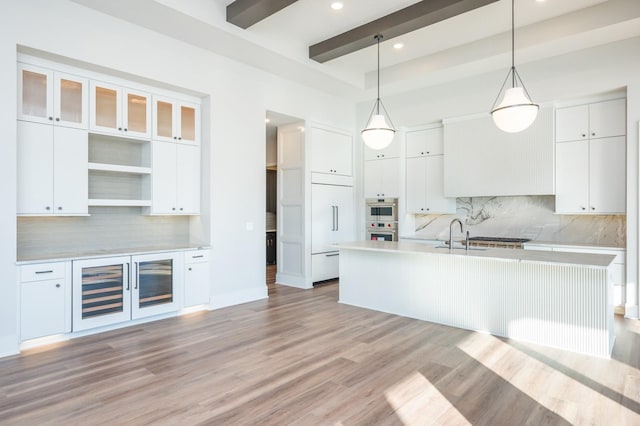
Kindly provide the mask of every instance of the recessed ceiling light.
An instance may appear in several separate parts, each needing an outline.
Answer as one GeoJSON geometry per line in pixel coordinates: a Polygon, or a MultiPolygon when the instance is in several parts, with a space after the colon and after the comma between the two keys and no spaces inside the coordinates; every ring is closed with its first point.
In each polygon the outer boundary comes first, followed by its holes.
{"type": "Polygon", "coordinates": [[[404,44],[400,42],[398,42],[393,45],[393,48],[398,50],[403,48],[404,46],[404,44]]]}
{"type": "Polygon", "coordinates": [[[337,1],[331,3],[331,8],[334,10],[341,10],[344,6],[343,2],[337,1]]]}
{"type": "Polygon", "coordinates": [[[265,118],[265,123],[270,123],[271,120],[269,118],[265,118]]]}

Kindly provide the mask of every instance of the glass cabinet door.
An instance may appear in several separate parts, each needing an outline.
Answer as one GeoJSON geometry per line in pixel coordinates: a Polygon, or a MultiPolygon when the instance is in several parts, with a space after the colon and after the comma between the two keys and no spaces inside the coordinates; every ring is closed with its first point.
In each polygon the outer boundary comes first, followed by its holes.
{"type": "Polygon", "coordinates": [[[177,289],[180,285],[177,271],[179,259],[175,253],[163,253],[159,254],[133,256],[134,274],[132,300],[132,318],[134,319],[162,313],[177,311],[179,306],[177,298],[177,289]]]}
{"type": "Polygon", "coordinates": [[[42,68],[25,64],[18,64],[18,119],[46,123],[53,123],[53,72],[49,70],[42,68]]]}
{"type": "Polygon", "coordinates": [[[175,127],[174,106],[173,101],[155,98],[154,101],[154,140],[172,141],[177,140],[177,134],[175,134],[175,127]]]}
{"type": "Polygon", "coordinates": [[[104,83],[91,81],[91,98],[92,110],[90,124],[91,130],[120,134],[122,131],[121,91],[120,87],[104,83]]]}
{"type": "Polygon", "coordinates": [[[180,132],[179,137],[184,141],[193,142],[197,142],[197,111],[195,106],[180,104],[180,132]]]}
{"type": "Polygon", "coordinates": [[[128,135],[137,137],[150,138],[150,109],[150,95],[140,92],[124,89],[123,94],[124,103],[123,107],[124,125],[123,131],[128,135]]]}
{"type": "Polygon", "coordinates": [[[68,127],[83,128],[87,128],[88,106],[88,93],[87,80],[69,75],[55,73],[55,84],[54,97],[55,101],[54,116],[54,122],[68,127]]]}
{"type": "Polygon", "coordinates": [[[73,306],[73,330],[78,331],[130,320],[130,270],[129,257],[118,257],[114,258],[73,261],[73,291],[74,295],[73,306]]]}

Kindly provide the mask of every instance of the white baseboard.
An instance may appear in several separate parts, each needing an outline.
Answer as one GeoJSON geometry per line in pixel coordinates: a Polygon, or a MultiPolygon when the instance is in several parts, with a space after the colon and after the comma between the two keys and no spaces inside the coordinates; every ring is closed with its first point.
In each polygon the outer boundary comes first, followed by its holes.
{"type": "Polygon", "coordinates": [[[217,309],[249,302],[268,298],[268,288],[265,284],[261,286],[234,292],[230,292],[212,295],[211,309],[217,309]]]}
{"type": "Polygon", "coordinates": [[[305,278],[298,275],[293,275],[280,273],[276,273],[276,283],[283,285],[303,289],[307,289],[314,288],[312,284],[307,282],[305,278]]]}
{"type": "Polygon", "coordinates": [[[4,336],[0,336],[0,357],[9,356],[19,354],[20,350],[19,345],[19,340],[17,335],[6,335],[4,336]]]}

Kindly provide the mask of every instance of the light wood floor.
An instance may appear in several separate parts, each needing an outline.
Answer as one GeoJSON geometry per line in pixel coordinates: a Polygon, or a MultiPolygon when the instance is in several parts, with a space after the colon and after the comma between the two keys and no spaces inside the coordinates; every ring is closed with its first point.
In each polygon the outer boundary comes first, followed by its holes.
{"type": "Polygon", "coordinates": [[[388,424],[420,425],[431,424],[455,425],[586,424],[609,425],[640,424],[640,322],[619,319],[614,359],[606,360],[504,340],[481,334],[339,304],[336,282],[305,291],[275,285],[269,299],[220,310],[181,317],[77,339],[51,347],[0,360],[0,424],[21,425],[50,424],[78,425],[111,424],[315,425],[388,424]]]}

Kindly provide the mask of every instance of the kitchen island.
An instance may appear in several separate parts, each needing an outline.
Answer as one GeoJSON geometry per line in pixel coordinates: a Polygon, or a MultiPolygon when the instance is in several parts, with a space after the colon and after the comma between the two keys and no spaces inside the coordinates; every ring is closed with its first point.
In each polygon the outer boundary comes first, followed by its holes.
{"type": "Polygon", "coordinates": [[[610,357],[614,341],[612,288],[608,270],[615,256],[592,254],[531,251],[514,249],[490,249],[438,248],[417,243],[377,241],[361,241],[336,245],[340,252],[339,302],[442,324],[602,357],[610,357]]]}

